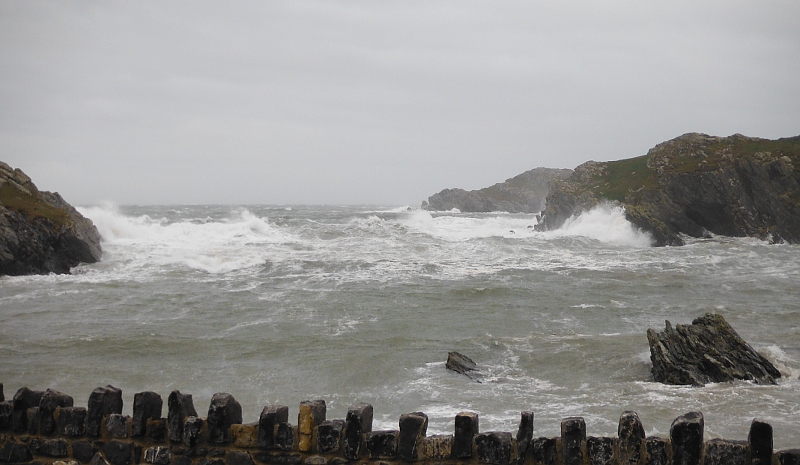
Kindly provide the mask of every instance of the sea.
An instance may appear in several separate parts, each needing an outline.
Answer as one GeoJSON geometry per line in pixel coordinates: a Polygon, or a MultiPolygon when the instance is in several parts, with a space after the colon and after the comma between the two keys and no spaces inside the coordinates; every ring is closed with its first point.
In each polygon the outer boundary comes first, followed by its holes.
{"type": "Polygon", "coordinates": [[[124,413],[131,415],[134,393],[154,390],[165,400],[173,389],[192,395],[199,414],[205,417],[212,395],[227,391],[241,404],[245,423],[255,422],[266,404],[287,405],[294,424],[301,400],[325,399],[328,419],[345,418],[349,405],[363,401],[374,406],[374,429],[397,429],[400,414],[421,411],[429,416],[428,435],[452,433],[457,412],[478,412],[481,431],[517,431],[521,411],[534,411],[535,436],[558,436],[563,417],[582,416],[590,436],[615,436],[621,413],[636,410],[648,436],[668,437],[672,420],[692,410],[704,413],[706,438],[746,439],[754,417],[772,424],[776,449],[800,447],[800,245],[771,244],[757,239],[720,237],[689,239],[684,247],[650,247],[651,238],[628,223],[619,207],[604,205],[568,221],[561,230],[535,232],[535,214],[430,212],[407,206],[311,206],[263,205],[119,206],[110,204],[78,208],[99,227],[104,253],[101,262],[76,266],[70,275],[0,277],[0,377],[7,401],[23,386],[38,390],[53,388],[73,396],[76,406],[85,406],[93,388],[109,384],[123,389],[124,413]],[[653,381],[646,330],[687,323],[708,312],[721,314],[750,345],[773,362],[783,375],[774,386],[741,381],[696,387],[664,385],[653,381]],[[469,356],[480,368],[479,382],[444,368],[450,350],[469,356]]]}

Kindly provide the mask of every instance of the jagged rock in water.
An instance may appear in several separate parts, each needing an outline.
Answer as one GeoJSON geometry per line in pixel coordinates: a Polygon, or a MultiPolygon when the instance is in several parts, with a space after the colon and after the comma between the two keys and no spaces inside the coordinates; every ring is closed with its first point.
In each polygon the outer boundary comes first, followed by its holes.
{"type": "Polygon", "coordinates": [[[573,170],[565,169],[535,168],[505,181],[483,189],[468,191],[461,189],[445,189],[430,197],[422,203],[422,209],[437,211],[446,211],[457,209],[462,212],[481,212],[504,211],[514,213],[539,213],[544,207],[550,184],[553,179],[564,179],[571,174],[573,170]]]}
{"type": "Polygon", "coordinates": [[[454,351],[448,353],[448,358],[446,364],[446,368],[448,369],[464,375],[475,381],[480,383],[480,379],[481,374],[478,370],[477,364],[467,356],[454,351]]]}
{"type": "Polygon", "coordinates": [[[674,329],[670,322],[666,320],[666,329],[660,333],[648,328],[647,333],[653,366],[652,371],[655,381],[668,384],[701,386],[711,382],[724,382],[736,380],[751,380],[760,384],[775,384],[775,379],[781,377],[781,373],[767,360],[742,339],[721,315],[709,313],[693,321],[691,325],[677,325],[674,329]]]}
{"type": "Polygon", "coordinates": [[[15,275],[57,273],[69,273],[70,268],[82,263],[95,263],[101,256],[100,236],[93,223],[78,212],[57,193],[39,191],[28,176],[18,169],[14,169],[0,161],[0,275],[15,275]]]}
{"type": "Polygon", "coordinates": [[[568,179],[553,181],[538,230],[558,229],[572,216],[588,211],[604,201],[624,206],[627,219],[637,227],[652,234],[655,246],[683,245],[682,235],[706,238],[712,234],[740,237],[756,237],[775,242],[800,243],[800,136],[775,140],[746,137],[738,134],[728,137],[716,137],[703,134],[690,133],[654,146],[645,156],[610,162],[588,162],[576,168],[568,179]]]}

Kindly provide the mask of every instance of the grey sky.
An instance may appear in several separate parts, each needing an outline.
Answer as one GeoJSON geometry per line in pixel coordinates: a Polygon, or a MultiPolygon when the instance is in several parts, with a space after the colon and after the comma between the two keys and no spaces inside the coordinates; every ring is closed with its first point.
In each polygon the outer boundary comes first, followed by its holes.
{"type": "Polygon", "coordinates": [[[800,134],[800,7],[799,1],[539,1],[187,2],[0,1],[0,159],[27,172],[41,189],[59,191],[72,204],[87,204],[110,200],[120,204],[219,203],[379,203],[415,205],[444,187],[481,188],[538,166],[571,168],[587,160],[611,160],[642,155],[655,144],[687,132],[779,138],[800,134]]]}

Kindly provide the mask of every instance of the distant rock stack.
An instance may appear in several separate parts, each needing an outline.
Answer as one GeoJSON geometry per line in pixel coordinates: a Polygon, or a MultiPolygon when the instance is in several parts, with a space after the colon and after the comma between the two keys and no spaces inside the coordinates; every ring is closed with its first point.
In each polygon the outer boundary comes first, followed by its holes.
{"type": "Polygon", "coordinates": [[[39,191],[28,176],[18,169],[14,169],[0,161],[0,275],[18,275],[55,273],[62,274],[70,272],[70,268],[82,263],[93,263],[99,260],[102,253],[99,233],[93,223],[78,212],[57,193],[39,191]]]}

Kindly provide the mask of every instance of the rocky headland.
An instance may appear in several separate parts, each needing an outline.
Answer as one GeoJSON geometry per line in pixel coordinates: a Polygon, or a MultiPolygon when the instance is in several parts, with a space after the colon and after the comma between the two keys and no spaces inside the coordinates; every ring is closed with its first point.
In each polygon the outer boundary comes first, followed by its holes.
{"type": "Polygon", "coordinates": [[[0,275],[15,275],[55,273],[62,274],[70,272],[70,268],[82,263],[92,263],[99,260],[102,253],[99,234],[93,223],[78,212],[57,193],[39,191],[30,178],[18,169],[14,169],[0,161],[0,275]]]}
{"type": "Polygon", "coordinates": [[[437,211],[446,211],[457,209],[462,212],[481,212],[504,211],[514,213],[539,213],[544,208],[551,181],[555,179],[565,179],[572,174],[572,170],[566,169],[535,168],[505,181],[483,189],[468,191],[461,189],[445,189],[422,202],[422,209],[437,211]]]}
{"type": "Polygon", "coordinates": [[[628,221],[651,234],[656,246],[683,245],[683,235],[697,238],[718,235],[741,237],[755,237],[775,242],[800,243],[800,136],[775,140],[747,137],[739,134],[728,137],[717,137],[695,133],[689,133],[655,146],[645,156],[610,162],[587,162],[577,167],[569,178],[552,181],[538,230],[550,230],[560,228],[568,218],[591,209],[601,203],[609,202],[623,206],[628,221]]]}

